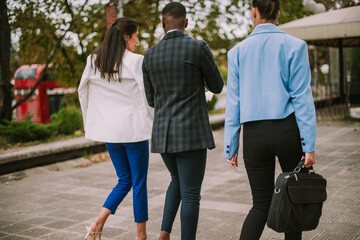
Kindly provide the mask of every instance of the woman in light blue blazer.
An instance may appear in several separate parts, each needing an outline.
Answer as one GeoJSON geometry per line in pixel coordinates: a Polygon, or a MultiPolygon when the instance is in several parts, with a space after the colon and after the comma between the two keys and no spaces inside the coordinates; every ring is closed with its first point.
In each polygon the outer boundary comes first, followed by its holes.
{"type": "MultiPolygon", "coordinates": [[[[237,159],[239,144],[239,138],[241,123],[243,127],[243,154],[245,167],[248,175],[253,198],[253,206],[246,218],[243,225],[240,238],[248,240],[259,239],[266,223],[274,187],[275,157],[278,157],[283,172],[292,171],[304,154],[305,160],[304,167],[311,167],[315,162],[316,115],[310,85],[311,77],[309,65],[307,46],[305,42],[287,34],[274,25],[280,15],[280,5],[279,0],[253,0],[252,19],[254,26],[253,32],[244,40],[229,51],[228,56],[227,100],[226,107],[224,147],[224,157],[233,169],[237,170],[238,163],[237,159]]],[[[285,239],[301,239],[301,232],[285,233],[285,239]]]]}

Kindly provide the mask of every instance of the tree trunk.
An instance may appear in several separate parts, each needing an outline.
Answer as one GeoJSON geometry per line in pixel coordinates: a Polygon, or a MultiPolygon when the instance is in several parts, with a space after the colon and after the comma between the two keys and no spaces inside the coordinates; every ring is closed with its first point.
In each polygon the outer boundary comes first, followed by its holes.
{"type": "Polygon", "coordinates": [[[10,32],[10,27],[8,19],[6,0],[0,0],[0,33],[1,31],[0,38],[0,67],[1,71],[0,86],[0,93],[1,91],[0,98],[1,96],[0,103],[0,120],[7,120],[12,121],[12,109],[11,104],[13,99],[11,90],[12,90],[10,71],[10,49],[11,45],[10,32]]]}

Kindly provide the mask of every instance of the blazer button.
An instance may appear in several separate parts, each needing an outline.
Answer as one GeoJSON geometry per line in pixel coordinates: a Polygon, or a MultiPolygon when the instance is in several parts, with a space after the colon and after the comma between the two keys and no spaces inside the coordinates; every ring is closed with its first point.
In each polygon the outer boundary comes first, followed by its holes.
{"type": "Polygon", "coordinates": [[[305,146],[305,143],[302,143],[303,146],[305,146]]]}
{"type": "Polygon", "coordinates": [[[301,141],[304,141],[304,138],[301,138],[301,141]]]}
{"type": "Polygon", "coordinates": [[[229,150],[227,150],[226,153],[229,153],[229,150]]]}
{"type": "Polygon", "coordinates": [[[227,145],[227,149],[228,148],[231,146],[227,145]]]}

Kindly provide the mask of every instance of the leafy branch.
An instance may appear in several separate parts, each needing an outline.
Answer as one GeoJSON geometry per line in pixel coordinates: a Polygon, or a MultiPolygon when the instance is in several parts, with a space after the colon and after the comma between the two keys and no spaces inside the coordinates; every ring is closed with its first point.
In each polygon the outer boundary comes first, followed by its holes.
{"type": "MultiPolygon", "coordinates": [[[[69,0],[64,0],[65,5],[71,16],[71,20],[69,26],[62,35],[58,38],[57,39],[56,43],[46,61],[44,69],[39,78],[39,79],[31,89],[30,92],[17,102],[11,109],[15,109],[23,103],[29,98],[33,95],[36,89],[43,80],[44,75],[47,71],[49,63],[50,63],[54,56],[58,48],[61,47],[61,43],[64,38],[66,35],[70,30],[74,24],[76,19],[76,17],[74,17],[74,14],[71,6],[68,1],[69,0]]],[[[89,0],[86,0],[82,6],[80,12],[82,12],[88,1],[89,0]]]]}

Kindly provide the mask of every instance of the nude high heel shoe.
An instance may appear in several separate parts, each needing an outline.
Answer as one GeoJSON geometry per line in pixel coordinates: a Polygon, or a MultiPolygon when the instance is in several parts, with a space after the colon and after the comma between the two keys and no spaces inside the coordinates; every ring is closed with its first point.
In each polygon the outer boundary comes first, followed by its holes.
{"type": "Polygon", "coordinates": [[[101,232],[97,232],[97,229],[95,233],[89,225],[87,228],[86,226],[87,234],[86,232],[85,240],[100,240],[101,238],[101,232]]]}
{"type": "Polygon", "coordinates": [[[140,237],[135,237],[135,240],[150,240],[148,238],[144,239],[138,238],[140,237]]]}

